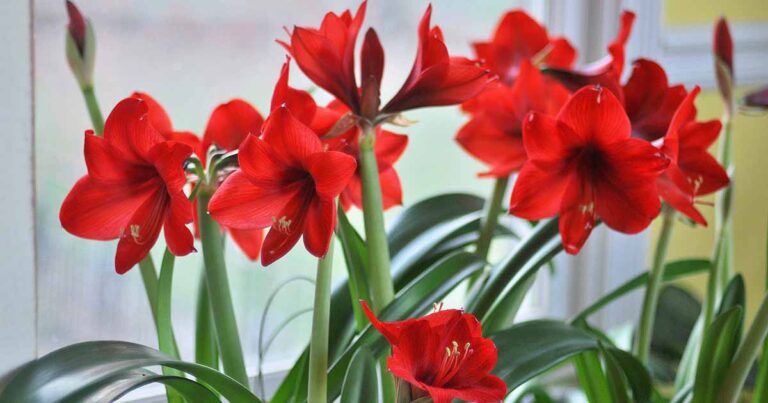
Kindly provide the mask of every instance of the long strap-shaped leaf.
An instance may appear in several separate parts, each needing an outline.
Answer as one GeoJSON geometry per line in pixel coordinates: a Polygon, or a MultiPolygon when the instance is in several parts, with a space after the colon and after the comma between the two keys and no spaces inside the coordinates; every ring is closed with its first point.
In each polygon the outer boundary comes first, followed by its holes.
{"type": "Polygon", "coordinates": [[[156,350],[142,345],[120,341],[94,341],[72,345],[53,352],[28,364],[17,373],[0,395],[0,403],[30,402],[48,403],[59,401],[63,398],[75,394],[130,371],[157,365],[173,368],[192,375],[228,400],[234,402],[261,402],[248,389],[233,379],[211,368],[174,359],[156,350]]]}
{"type": "Polygon", "coordinates": [[[126,371],[67,397],[64,402],[80,403],[85,402],[112,402],[132,391],[151,384],[159,383],[171,388],[188,402],[213,403],[221,402],[216,394],[203,385],[193,380],[178,376],[170,375],[159,375],[147,370],[136,370],[126,371]]]}

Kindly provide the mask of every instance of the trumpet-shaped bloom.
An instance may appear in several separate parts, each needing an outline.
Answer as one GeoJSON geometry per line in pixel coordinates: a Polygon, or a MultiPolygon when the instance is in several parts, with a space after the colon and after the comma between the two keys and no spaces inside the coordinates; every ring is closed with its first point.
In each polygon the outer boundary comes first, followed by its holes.
{"type": "Polygon", "coordinates": [[[490,170],[479,175],[499,178],[508,176],[513,172],[518,171],[527,159],[523,143],[522,128],[524,119],[529,111],[535,111],[550,115],[556,114],[567,100],[570,94],[564,87],[541,74],[538,69],[527,60],[522,60],[518,78],[511,88],[501,83],[495,83],[476,97],[462,104],[462,108],[472,116],[471,120],[460,129],[456,136],[456,141],[470,154],[490,167],[490,170]]]}
{"type": "Polygon", "coordinates": [[[380,322],[365,302],[361,300],[361,305],[372,324],[388,341],[392,347],[392,354],[387,361],[388,367],[394,376],[411,384],[414,394],[427,393],[435,403],[450,403],[454,398],[469,402],[490,403],[502,401],[506,394],[506,385],[501,379],[491,374],[496,364],[498,356],[495,344],[489,339],[483,337],[481,325],[474,315],[467,314],[459,310],[442,310],[423,317],[394,322],[380,322]]]}
{"type": "Polygon", "coordinates": [[[355,170],[355,159],[345,154],[334,151],[325,151],[317,134],[290,114],[286,106],[273,110],[264,127],[262,138],[250,135],[240,147],[239,155],[240,169],[229,175],[209,202],[209,212],[218,222],[229,227],[244,229],[270,228],[262,247],[261,262],[266,266],[283,256],[303,237],[307,250],[314,255],[320,257],[326,254],[336,221],[335,199],[344,189],[355,170]]]}
{"type": "Polygon", "coordinates": [[[438,26],[430,27],[432,9],[430,4],[423,16],[418,28],[419,42],[416,58],[410,73],[398,92],[383,109],[383,113],[393,113],[428,106],[439,106],[457,104],[464,102],[481,92],[493,79],[488,70],[480,67],[477,63],[465,58],[451,57],[444,42],[442,32],[438,26]]]}
{"type": "Polygon", "coordinates": [[[118,103],[107,119],[103,137],[98,137],[91,131],[86,132],[84,151],[88,174],[79,180],[68,194],[61,207],[60,218],[63,227],[69,232],[80,237],[97,240],[119,239],[115,260],[116,271],[122,275],[147,255],[163,229],[168,248],[175,256],[182,256],[194,251],[192,234],[185,225],[192,222],[192,205],[183,191],[186,180],[183,164],[193,150],[188,146],[177,142],[167,141],[149,122],[147,104],[139,99],[128,98],[118,103]]]}
{"type": "MultiPolygon", "coordinates": [[[[243,140],[250,134],[259,134],[263,119],[257,110],[244,100],[234,99],[215,108],[209,119],[202,142],[196,134],[185,131],[175,131],[169,116],[160,103],[146,93],[136,92],[131,97],[144,100],[148,108],[148,118],[153,127],[167,139],[172,140],[186,144],[193,148],[201,161],[205,164],[209,146],[214,145],[226,151],[232,151],[238,149],[243,140]]],[[[234,229],[224,227],[229,233],[235,243],[251,261],[258,260],[263,237],[263,229],[234,229]]],[[[195,236],[199,238],[198,216],[195,212],[194,219],[195,236]]],[[[197,211],[196,200],[193,200],[194,211],[197,211]]]]}
{"type": "MultiPolygon", "coordinates": [[[[317,106],[310,94],[305,91],[292,88],[288,85],[289,71],[289,63],[285,62],[273,96],[272,105],[274,109],[284,104],[297,119],[308,126],[321,137],[321,141],[329,150],[343,152],[358,160],[359,156],[359,142],[361,130],[352,122],[339,133],[331,133],[349,117],[350,110],[340,101],[333,101],[325,107],[317,106]]],[[[400,180],[394,166],[404,152],[408,142],[407,136],[391,132],[377,127],[374,150],[377,160],[384,211],[402,203],[402,189],[400,180]]],[[[353,206],[362,208],[362,184],[358,165],[355,173],[340,196],[340,203],[346,211],[353,206]]]]}
{"type": "Polygon", "coordinates": [[[355,45],[365,15],[366,3],[364,1],[354,15],[348,10],[341,14],[327,13],[319,28],[294,27],[288,42],[280,42],[293,57],[300,68],[313,82],[333,95],[344,104],[356,115],[374,121],[380,112],[388,114],[421,107],[458,104],[479,93],[491,79],[487,71],[468,59],[450,57],[438,27],[430,27],[431,5],[427,10],[419,26],[419,44],[415,61],[409,76],[396,95],[379,111],[379,95],[384,65],[384,52],[374,29],[367,30],[361,50],[360,86],[356,80],[354,55],[355,45]]]}
{"type": "Polygon", "coordinates": [[[499,22],[491,39],[486,42],[475,42],[473,47],[477,56],[491,72],[497,75],[504,84],[511,85],[519,75],[523,61],[537,59],[547,66],[556,68],[567,69],[571,68],[576,58],[576,51],[566,39],[561,37],[550,37],[544,27],[522,10],[514,10],[505,14],[499,22]]]}
{"type": "Polygon", "coordinates": [[[534,112],[529,114],[523,127],[523,140],[528,157],[515,184],[511,198],[510,213],[531,220],[538,220],[558,214],[561,237],[566,251],[574,255],[580,250],[598,219],[613,229],[626,233],[636,233],[646,228],[659,211],[660,203],[655,181],[670,161],[647,141],[631,137],[630,122],[620,102],[611,92],[599,87],[585,87],[573,95],[555,118],[534,112]]]}
{"type": "Polygon", "coordinates": [[[702,214],[694,207],[696,197],[712,193],[727,186],[729,182],[729,177],[723,168],[707,150],[716,141],[721,129],[721,123],[717,120],[702,122],[695,121],[696,111],[693,103],[700,90],[697,86],[685,99],[681,104],[676,113],[663,140],[661,150],[671,161],[670,165],[658,179],[657,183],[660,196],[671,206],[701,225],[707,225],[706,221],[702,214]]]}

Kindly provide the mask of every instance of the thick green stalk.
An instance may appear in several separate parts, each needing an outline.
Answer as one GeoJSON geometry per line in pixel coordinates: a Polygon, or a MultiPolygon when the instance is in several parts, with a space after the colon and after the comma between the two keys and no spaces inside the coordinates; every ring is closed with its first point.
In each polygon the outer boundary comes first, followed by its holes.
{"type": "MultiPolygon", "coordinates": [[[[394,288],[391,275],[389,247],[384,225],[383,206],[378,167],[375,153],[376,129],[371,124],[364,122],[361,126],[363,134],[360,141],[360,171],[362,186],[363,210],[366,243],[368,255],[369,285],[369,290],[374,311],[378,313],[394,299],[394,288]]],[[[394,396],[394,382],[390,377],[382,376],[382,390],[386,401],[390,401],[394,396]]],[[[388,373],[385,362],[381,361],[380,367],[382,375],[388,373]]]]}
{"type": "Polygon", "coordinates": [[[104,125],[104,121],[95,93],[93,86],[89,86],[82,89],[82,91],[85,101],[92,123],[94,131],[99,135],[103,134],[104,125]]]}
{"type": "Polygon", "coordinates": [[[491,197],[486,205],[483,219],[482,219],[480,232],[476,247],[475,253],[485,259],[487,259],[490,248],[502,208],[503,200],[507,187],[509,181],[509,177],[505,177],[496,179],[491,197]]]}
{"type": "Polygon", "coordinates": [[[721,386],[718,402],[724,402],[733,403],[737,401],[744,383],[751,367],[765,338],[768,333],[768,293],[766,293],[757,314],[742,343],[738,349],[721,386]]]}
{"type": "Polygon", "coordinates": [[[329,248],[325,256],[318,260],[313,312],[312,331],[310,340],[308,388],[308,403],[327,403],[327,388],[329,329],[331,294],[331,284],[333,260],[333,237],[331,237],[329,248]]]}
{"type": "Polygon", "coordinates": [[[638,337],[637,348],[637,356],[641,363],[648,365],[652,335],[661,282],[664,274],[664,265],[666,258],[672,229],[675,217],[674,210],[665,205],[663,208],[662,219],[662,226],[657,243],[654,257],[646,288],[641,314],[638,337]]]}
{"type": "Polygon", "coordinates": [[[385,230],[383,211],[383,205],[379,177],[378,167],[374,149],[376,139],[375,128],[367,123],[362,126],[363,135],[360,141],[360,170],[362,185],[363,211],[366,240],[369,263],[369,285],[374,311],[378,312],[384,307],[391,302],[394,296],[394,291],[390,268],[390,260],[388,243],[385,230]]]}
{"type": "Polygon", "coordinates": [[[722,228],[717,233],[707,284],[707,292],[705,297],[703,315],[703,326],[704,332],[701,334],[705,334],[714,317],[716,304],[721,293],[719,286],[719,281],[720,269],[718,264],[721,260],[721,256],[723,249],[724,238],[722,228]]]}
{"type": "Polygon", "coordinates": [[[239,335],[226,269],[223,251],[223,242],[219,225],[208,215],[208,203],[211,195],[210,191],[201,188],[198,194],[198,206],[199,222],[208,291],[221,358],[225,373],[245,386],[249,386],[239,335]]]}
{"type": "Polygon", "coordinates": [[[196,314],[195,353],[195,362],[213,368],[218,369],[218,350],[210,303],[210,299],[208,295],[207,283],[205,279],[205,273],[203,272],[200,279],[197,299],[196,314]]]}

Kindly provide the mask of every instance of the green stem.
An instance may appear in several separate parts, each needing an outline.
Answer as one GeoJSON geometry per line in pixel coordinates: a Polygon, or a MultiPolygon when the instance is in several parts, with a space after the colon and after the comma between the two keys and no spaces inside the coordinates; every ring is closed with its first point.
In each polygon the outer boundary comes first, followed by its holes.
{"type": "Polygon", "coordinates": [[[718,262],[721,262],[721,256],[723,249],[724,236],[722,228],[717,232],[713,256],[711,262],[707,284],[707,292],[705,298],[703,317],[703,330],[702,334],[705,334],[714,317],[715,311],[715,306],[721,292],[719,288],[719,281],[720,267],[718,262]]]}
{"type": "MultiPolygon", "coordinates": [[[[718,235],[725,238],[721,245],[722,250],[719,254],[719,262],[712,262],[717,265],[720,272],[719,277],[720,281],[718,285],[720,292],[726,287],[733,274],[733,261],[732,221],[730,212],[732,203],[732,183],[726,188],[721,190],[716,194],[715,203],[715,228],[718,235]]],[[[730,175],[732,171],[732,149],[733,145],[732,130],[732,118],[726,113],[721,120],[723,124],[720,136],[720,142],[718,152],[718,160],[725,169],[730,175]]]]}
{"type": "Polygon", "coordinates": [[[390,268],[390,260],[388,243],[386,235],[384,222],[382,197],[379,178],[378,166],[374,150],[376,138],[375,128],[367,123],[362,125],[363,135],[360,141],[360,170],[362,185],[363,213],[370,272],[369,287],[374,311],[378,312],[391,302],[394,296],[394,291],[390,268]]]}
{"type": "Polygon", "coordinates": [[[481,223],[481,226],[477,243],[475,253],[485,259],[487,259],[490,248],[502,208],[503,200],[507,187],[509,181],[509,177],[503,177],[496,180],[491,197],[486,205],[484,216],[481,223]]]}
{"type": "Polygon", "coordinates": [[[333,237],[331,237],[329,248],[325,256],[318,260],[315,288],[314,305],[310,344],[309,367],[308,403],[327,403],[327,387],[329,327],[331,295],[331,284],[333,260],[333,237]]]}
{"type": "Polygon", "coordinates": [[[674,222],[674,210],[665,205],[663,209],[662,218],[662,225],[657,242],[653,263],[650,271],[645,294],[641,314],[639,329],[637,348],[637,356],[641,363],[647,366],[649,360],[651,341],[660,287],[664,273],[664,264],[666,259],[670,238],[671,232],[674,222]]]}
{"type": "Polygon", "coordinates": [[[85,101],[92,123],[94,131],[99,135],[103,134],[104,126],[104,121],[95,93],[93,86],[89,86],[82,89],[82,91],[85,101]]]}
{"type": "Polygon", "coordinates": [[[744,383],[754,360],[768,332],[768,293],[766,293],[757,314],[742,343],[736,353],[734,359],[726,373],[725,379],[721,386],[718,402],[727,402],[732,403],[737,401],[744,383]]]}
{"type": "MultiPolygon", "coordinates": [[[[157,291],[157,327],[159,347],[160,351],[179,359],[173,334],[172,327],[171,311],[172,283],[175,257],[166,247],[162,262],[157,291]]],[[[166,386],[167,399],[169,403],[181,403],[185,400],[177,392],[166,386]]],[[[161,368],[165,375],[174,376],[185,376],[181,371],[166,367],[161,368]]]]}
{"type": "Polygon", "coordinates": [[[207,286],[207,283],[204,271],[201,275],[198,293],[196,312],[195,354],[195,361],[200,364],[216,369],[218,368],[218,350],[216,342],[216,338],[207,286]]]}
{"type": "Polygon", "coordinates": [[[208,204],[211,193],[202,188],[198,194],[198,212],[203,254],[208,291],[224,372],[248,388],[249,384],[244,362],[237,324],[230,291],[223,252],[223,241],[219,226],[208,214],[208,204]]]}

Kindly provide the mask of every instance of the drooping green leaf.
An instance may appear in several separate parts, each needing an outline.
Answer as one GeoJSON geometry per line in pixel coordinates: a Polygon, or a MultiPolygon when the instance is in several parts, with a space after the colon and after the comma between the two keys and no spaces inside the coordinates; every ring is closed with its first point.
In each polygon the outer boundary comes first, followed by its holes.
{"type": "Polygon", "coordinates": [[[173,375],[159,375],[147,370],[142,369],[126,371],[100,382],[62,399],[62,403],[99,402],[110,402],[115,401],[130,392],[153,383],[160,383],[171,389],[181,398],[188,402],[213,403],[221,402],[218,396],[205,386],[193,380],[173,375]]]}
{"type": "Polygon", "coordinates": [[[362,328],[365,321],[365,317],[357,302],[362,299],[365,300],[370,300],[368,285],[366,281],[367,265],[367,249],[364,241],[349,221],[341,206],[339,206],[338,217],[338,221],[336,232],[343,250],[348,276],[348,283],[351,301],[350,302],[354,313],[356,326],[358,330],[362,328]]]}
{"type": "MultiPolygon", "coordinates": [[[[572,323],[585,318],[598,311],[611,302],[635,290],[645,286],[648,281],[648,272],[644,272],[628,281],[602,297],[585,309],[572,319],[572,323]]],[[[709,260],[703,259],[689,259],[670,262],[665,265],[663,281],[668,282],[690,275],[700,273],[708,270],[710,264],[709,260]]]]}
{"type": "Polygon", "coordinates": [[[732,360],[738,345],[738,333],[743,311],[741,307],[737,306],[718,314],[704,334],[702,348],[697,366],[693,392],[693,403],[705,403],[714,402],[718,394],[720,385],[724,377],[724,372],[732,360]]]}
{"type": "Polygon", "coordinates": [[[435,227],[441,223],[463,216],[469,213],[481,211],[485,202],[483,198],[471,194],[451,193],[431,197],[416,203],[402,212],[391,225],[388,234],[390,252],[392,256],[397,255],[407,244],[411,243],[413,239],[422,234],[427,230],[435,227]]]}
{"type": "Polygon", "coordinates": [[[612,398],[611,401],[615,403],[631,403],[631,398],[629,392],[629,387],[624,375],[623,371],[617,359],[601,346],[600,351],[605,363],[605,371],[612,398]]]}
{"type": "Polygon", "coordinates": [[[377,381],[376,362],[369,350],[365,348],[360,348],[353,356],[348,368],[343,382],[341,394],[341,403],[345,403],[374,402],[378,401],[378,392],[377,381]]]}
{"type": "Polygon", "coordinates": [[[688,292],[681,288],[671,285],[663,288],[659,294],[658,305],[656,312],[651,343],[651,352],[649,366],[654,378],[662,382],[669,383],[674,381],[678,368],[681,363],[685,349],[701,311],[701,303],[688,292]]]}
{"type": "Polygon", "coordinates": [[[491,336],[497,347],[499,353],[498,360],[494,373],[500,377],[507,383],[509,392],[536,376],[577,354],[586,351],[593,351],[597,349],[597,341],[582,330],[558,321],[546,320],[535,320],[516,324],[491,336]]]}
{"type": "Polygon", "coordinates": [[[11,380],[0,396],[0,402],[49,402],[56,401],[64,396],[74,395],[130,371],[158,365],[173,368],[191,375],[230,401],[245,402],[261,402],[248,389],[233,379],[209,367],[177,360],[149,347],[127,342],[113,341],[95,341],[76,344],[57,350],[26,365],[11,380]]]}
{"type": "Polygon", "coordinates": [[[584,351],[577,355],[573,359],[574,365],[579,383],[587,398],[590,403],[597,403],[605,401],[611,401],[612,395],[609,381],[602,367],[599,354],[595,351],[584,351]]]}
{"type": "Polygon", "coordinates": [[[534,385],[529,387],[523,392],[515,399],[514,403],[524,403],[528,402],[537,403],[552,403],[556,402],[553,399],[543,387],[539,385],[534,385]]]}

